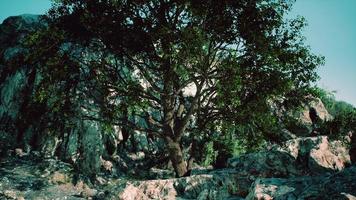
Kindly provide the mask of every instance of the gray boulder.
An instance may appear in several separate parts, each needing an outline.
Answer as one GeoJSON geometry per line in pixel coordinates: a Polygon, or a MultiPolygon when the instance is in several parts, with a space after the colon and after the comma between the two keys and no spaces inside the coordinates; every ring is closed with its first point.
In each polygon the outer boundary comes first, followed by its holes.
{"type": "Polygon", "coordinates": [[[292,156],[297,162],[297,163],[305,172],[313,174],[320,174],[328,172],[333,172],[342,170],[351,164],[348,145],[345,142],[336,140],[337,141],[332,141],[326,136],[319,136],[317,137],[311,137],[299,138],[287,141],[283,146],[275,146],[274,149],[278,151],[284,152],[292,156]]]}
{"type": "Polygon", "coordinates": [[[250,189],[249,195],[247,196],[246,200],[273,200],[291,200],[314,199],[328,199],[332,200],[339,199],[356,199],[356,167],[354,166],[332,175],[308,177],[299,177],[286,179],[276,178],[269,178],[259,179],[254,182],[250,189]]]}
{"type": "Polygon", "coordinates": [[[199,199],[203,200],[210,199],[220,199],[239,198],[247,193],[250,182],[247,177],[241,177],[231,170],[221,170],[208,174],[200,175],[196,175],[188,177],[160,180],[153,180],[133,182],[129,182],[120,190],[111,193],[111,195],[123,200],[138,199],[199,199]]]}
{"type": "Polygon", "coordinates": [[[294,158],[286,152],[278,151],[270,150],[272,151],[257,152],[243,155],[236,158],[233,158],[228,161],[228,167],[237,169],[240,173],[257,177],[283,177],[296,176],[300,174],[299,170],[297,168],[296,159],[294,158]]]}

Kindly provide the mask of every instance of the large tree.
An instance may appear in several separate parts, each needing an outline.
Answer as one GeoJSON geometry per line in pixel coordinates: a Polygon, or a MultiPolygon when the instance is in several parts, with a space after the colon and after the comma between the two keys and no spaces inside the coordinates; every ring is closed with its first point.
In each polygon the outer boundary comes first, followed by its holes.
{"type": "Polygon", "coordinates": [[[223,123],[230,122],[235,124],[248,123],[258,126],[259,114],[268,112],[269,101],[277,97],[293,98],[301,95],[317,77],[314,69],[323,62],[321,58],[310,53],[309,49],[305,44],[300,30],[306,25],[303,18],[287,20],[285,15],[290,9],[293,1],[267,0],[145,0],[63,0],[57,2],[47,15],[48,25],[47,30],[38,35],[36,40],[45,41],[46,45],[41,43],[42,54],[37,52],[35,57],[41,57],[43,77],[48,78],[45,85],[58,83],[69,77],[72,82],[66,82],[68,87],[75,87],[80,81],[85,85],[81,91],[96,104],[101,105],[101,116],[90,116],[97,119],[147,132],[151,135],[164,139],[171,160],[177,176],[183,176],[188,170],[182,151],[182,138],[186,132],[195,133],[204,132],[212,123],[219,129],[223,123]],[[137,119],[142,119],[146,123],[137,123],[137,119]]]}

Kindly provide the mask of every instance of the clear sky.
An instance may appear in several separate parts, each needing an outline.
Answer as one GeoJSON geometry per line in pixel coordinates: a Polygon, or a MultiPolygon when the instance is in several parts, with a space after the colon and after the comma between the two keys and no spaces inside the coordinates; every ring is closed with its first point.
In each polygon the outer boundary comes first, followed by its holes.
{"type": "Polygon", "coordinates": [[[329,90],[330,91],[336,90],[336,98],[352,104],[356,107],[356,0],[297,0],[291,14],[304,16],[307,20],[308,26],[305,30],[304,34],[307,39],[307,44],[309,44],[313,52],[325,56],[326,61],[325,66],[320,67],[319,74],[321,78],[318,84],[321,87],[329,90]]]}
{"type": "MultiPolygon", "coordinates": [[[[318,70],[321,77],[318,85],[330,91],[336,90],[336,96],[338,100],[343,100],[356,106],[356,0],[297,0],[292,11],[291,16],[299,15],[304,16],[307,20],[309,25],[305,30],[304,34],[307,38],[307,42],[315,53],[325,56],[326,60],[326,64],[318,70]]],[[[6,17],[23,14],[44,14],[51,4],[51,0],[0,0],[0,24],[6,17]]]]}
{"type": "Polygon", "coordinates": [[[44,14],[51,6],[51,1],[49,0],[0,0],[0,24],[5,19],[10,16],[14,16],[24,14],[44,14]]]}

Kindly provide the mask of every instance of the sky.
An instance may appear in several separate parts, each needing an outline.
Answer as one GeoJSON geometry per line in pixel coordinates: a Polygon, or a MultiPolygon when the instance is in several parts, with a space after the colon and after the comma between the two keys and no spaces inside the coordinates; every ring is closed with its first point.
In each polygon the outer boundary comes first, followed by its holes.
{"type": "MultiPolygon", "coordinates": [[[[309,26],[305,29],[304,34],[307,39],[306,42],[311,48],[314,53],[325,56],[326,61],[325,65],[319,68],[318,71],[321,78],[317,84],[321,87],[330,91],[336,91],[335,95],[338,100],[343,100],[356,106],[356,0],[297,0],[289,16],[295,16],[299,15],[305,17],[309,26]]],[[[51,0],[0,0],[0,23],[9,16],[24,14],[43,14],[51,7],[51,0]]]]}
{"type": "Polygon", "coordinates": [[[299,15],[305,17],[308,23],[308,27],[304,30],[304,36],[307,38],[306,43],[310,45],[312,52],[325,56],[325,65],[319,68],[318,72],[321,78],[318,83],[319,86],[330,91],[336,91],[335,97],[339,100],[343,100],[356,106],[356,0],[298,0],[294,5],[291,15],[299,15]]]}

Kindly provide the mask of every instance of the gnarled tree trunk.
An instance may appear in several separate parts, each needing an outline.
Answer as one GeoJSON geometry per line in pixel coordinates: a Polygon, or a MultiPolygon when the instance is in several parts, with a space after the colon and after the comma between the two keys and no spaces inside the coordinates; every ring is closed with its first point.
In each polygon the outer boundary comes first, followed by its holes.
{"type": "Polygon", "coordinates": [[[168,148],[169,156],[176,174],[176,177],[181,177],[187,174],[187,166],[185,161],[184,160],[182,149],[180,145],[179,141],[175,141],[172,139],[168,137],[166,139],[166,143],[168,148]]]}

